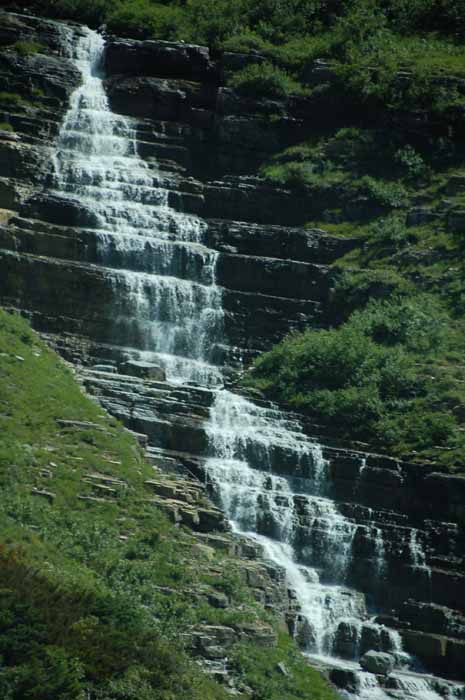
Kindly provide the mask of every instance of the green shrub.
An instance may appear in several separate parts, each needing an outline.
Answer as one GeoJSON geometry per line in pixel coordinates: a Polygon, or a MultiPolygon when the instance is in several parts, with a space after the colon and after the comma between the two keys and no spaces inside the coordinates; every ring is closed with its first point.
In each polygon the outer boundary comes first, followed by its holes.
{"type": "Polygon", "coordinates": [[[374,242],[395,247],[400,248],[406,245],[411,237],[411,233],[405,224],[404,218],[394,215],[384,219],[379,219],[368,228],[367,234],[374,242]]]}
{"type": "Polygon", "coordinates": [[[297,188],[301,188],[316,182],[316,175],[311,163],[289,162],[291,163],[271,165],[266,167],[261,170],[261,174],[267,179],[277,184],[297,188]]]}
{"type": "Polygon", "coordinates": [[[188,35],[190,39],[199,43],[205,43],[215,48],[220,47],[228,38],[242,34],[244,31],[253,30],[253,27],[248,26],[247,11],[249,4],[248,0],[237,0],[233,3],[228,0],[189,0],[186,9],[186,19],[188,35]]]}
{"type": "Polygon", "coordinates": [[[365,306],[370,299],[388,299],[395,295],[399,297],[414,293],[414,285],[407,280],[396,270],[390,268],[384,269],[345,270],[339,275],[336,281],[332,302],[339,319],[345,320],[354,310],[365,306]]]}
{"type": "Polygon", "coordinates": [[[222,43],[222,49],[226,51],[245,53],[252,51],[256,51],[263,53],[270,49],[271,45],[263,39],[260,35],[253,31],[247,29],[241,33],[226,38],[222,43]]]}
{"type": "Polygon", "coordinates": [[[307,82],[310,74],[313,62],[317,59],[330,58],[332,54],[334,38],[334,34],[329,31],[324,32],[319,32],[313,35],[309,34],[295,37],[281,44],[275,45],[269,50],[269,54],[278,65],[296,73],[303,83],[307,82]]]}
{"type": "Polygon", "coordinates": [[[453,443],[457,436],[456,421],[446,401],[438,401],[438,397],[445,389],[431,380],[422,366],[428,357],[433,362],[438,352],[446,347],[449,318],[434,298],[423,296],[410,297],[395,297],[391,300],[371,300],[364,310],[354,312],[340,328],[329,330],[310,330],[289,336],[269,352],[260,356],[245,381],[273,398],[282,400],[306,412],[315,420],[336,428],[339,436],[373,442],[395,451],[414,449],[420,450],[453,443]],[[420,421],[422,414],[429,417],[420,421]]]}
{"type": "Polygon", "coordinates": [[[389,300],[371,300],[364,310],[354,312],[350,320],[352,326],[372,339],[377,343],[390,346],[400,344],[410,351],[421,352],[427,352],[436,351],[445,345],[448,326],[448,316],[435,298],[427,295],[417,295],[400,297],[395,296],[389,300]]]}
{"type": "Polygon", "coordinates": [[[13,132],[14,130],[13,126],[9,123],[5,122],[1,122],[0,125],[0,131],[4,131],[13,132]]]}
{"type": "Polygon", "coordinates": [[[171,40],[181,38],[183,22],[183,11],[180,7],[156,3],[149,3],[145,0],[122,0],[107,15],[107,26],[110,31],[124,36],[128,34],[140,39],[151,38],[159,38],[171,40]]]}
{"type": "Polygon", "coordinates": [[[367,196],[373,202],[384,208],[391,208],[395,209],[404,207],[408,202],[408,193],[404,185],[400,182],[391,182],[379,179],[369,176],[363,176],[355,185],[355,189],[357,193],[367,196]]]}
{"type": "Polygon", "coordinates": [[[292,78],[287,72],[267,62],[250,65],[234,74],[229,81],[229,85],[240,94],[247,97],[257,98],[264,97],[282,99],[287,97],[292,94],[298,94],[302,92],[302,88],[299,83],[292,78]]]}
{"type": "Polygon", "coordinates": [[[404,172],[406,177],[412,180],[417,180],[421,178],[427,178],[430,174],[430,169],[427,167],[423,158],[411,145],[407,144],[402,148],[398,149],[394,155],[394,159],[400,166],[404,172]]]}

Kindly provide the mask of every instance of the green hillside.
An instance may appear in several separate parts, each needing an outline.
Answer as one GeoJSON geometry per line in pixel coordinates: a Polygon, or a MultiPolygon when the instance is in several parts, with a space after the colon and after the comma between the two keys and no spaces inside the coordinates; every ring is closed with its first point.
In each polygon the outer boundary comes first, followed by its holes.
{"type": "MultiPolygon", "coordinates": [[[[266,613],[239,577],[238,561],[230,554],[201,545],[190,530],[176,528],[152,502],[144,481],[154,477],[154,468],[146,463],[136,439],[82,392],[71,371],[39,338],[20,317],[0,311],[0,696],[5,700],[175,700],[222,700],[228,696],[225,689],[207,677],[189,655],[186,634],[198,623],[237,625],[244,623],[278,630],[278,620],[266,613]],[[226,594],[229,604],[225,610],[207,602],[216,595],[226,594]]],[[[286,634],[279,632],[277,644],[272,650],[246,640],[232,648],[231,661],[244,698],[330,700],[334,694],[320,675],[307,666],[286,634]],[[286,676],[279,672],[277,663],[284,662],[289,672],[286,676]]]]}

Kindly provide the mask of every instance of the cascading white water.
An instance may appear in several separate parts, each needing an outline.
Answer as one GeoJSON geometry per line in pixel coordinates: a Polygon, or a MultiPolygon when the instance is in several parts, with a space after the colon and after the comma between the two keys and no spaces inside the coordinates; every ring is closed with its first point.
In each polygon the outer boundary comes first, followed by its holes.
{"type": "Polygon", "coordinates": [[[144,359],[155,359],[164,366],[171,381],[195,381],[219,384],[222,373],[208,362],[216,344],[222,338],[222,315],[221,292],[215,283],[216,252],[201,245],[205,225],[199,218],[175,212],[168,204],[169,191],[160,173],[152,169],[137,155],[136,134],[128,119],[111,113],[104,87],[101,67],[105,40],[95,32],[86,29],[76,42],[66,41],[67,52],[82,74],[82,84],[72,95],[70,107],[60,131],[54,163],[55,169],[54,188],[61,197],[77,200],[90,216],[97,241],[98,254],[119,305],[115,312],[113,328],[115,337],[120,344],[144,350],[144,359]]]}
{"type": "MultiPolygon", "coordinates": [[[[308,652],[329,656],[334,653],[341,622],[351,626],[354,632],[353,650],[355,655],[364,624],[369,624],[363,596],[343,586],[350,566],[352,545],[358,526],[341,515],[332,501],[324,495],[327,483],[327,467],[319,445],[307,439],[295,421],[290,421],[279,410],[261,407],[236,394],[221,389],[212,406],[207,430],[212,456],[207,463],[207,472],[218,493],[223,508],[237,529],[260,542],[267,557],[286,570],[288,585],[296,591],[305,623],[305,638],[308,652]],[[305,542],[297,544],[303,566],[295,562],[296,540],[304,523],[306,533],[305,542]],[[291,469],[298,477],[291,478],[277,474],[291,469]]],[[[397,633],[386,630],[383,650],[397,651],[399,643],[397,633]]],[[[382,547],[377,543],[377,554],[373,564],[376,570],[379,566],[378,557],[382,547]]]]}
{"type": "MultiPolygon", "coordinates": [[[[308,650],[323,657],[336,653],[342,632],[351,638],[350,654],[356,658],[364,634],[369,633],[380,648],[402,656],[399,634],[369,621],[363,595],[346,586],[352,559],[352,546],[360,525],[342,516],[327,494],[328,474],[320,446],[306,438],[296,421],[274,408],[260,406],[221,388],[222,370],[211,362],[216,345],[223,342],[221,290],[215,285],[216,252],[203,245],[205,225],[199,218],[178,213],[169,206],[168,185],[161,173],[145,163],[137,154],[136,135],[130,121],[111,112],[104,87],[101,67],[104,43],[98,34],[87,29],[74,42],[71,31],[64,31],[65,50],[82,73],[82,84],[74,93],[60,133],[54,160],[55,172],[53,188],[57,196],[77,201],[87,214],[97,241],[98,259],[114,292],[115,305],[113,328],[115,343],[131,348],[140,359],[154,359],[164,366],[170,383],[197,382],[214,390],[215,397],[206,427],[211,453],[207,463],[207,473],[235,529],[246,533],[262,546],[266,557],[285,568],[288,585],[295,590],[305,623],[303,629],[308,650]]],[[[366,533],[373,543],[373,574],[379,576],[384,566],[384,545],[381,528],[374,525],[366,533]]],[[[360,698],[386,697],[372,674],[362,673],[360,698]]],[[[409,543],[413,562],[423,568],[425,559],[414,530],[409,543]]],[[[423,690],[411,697],[425,698],[423,685],[423,690]]]]}

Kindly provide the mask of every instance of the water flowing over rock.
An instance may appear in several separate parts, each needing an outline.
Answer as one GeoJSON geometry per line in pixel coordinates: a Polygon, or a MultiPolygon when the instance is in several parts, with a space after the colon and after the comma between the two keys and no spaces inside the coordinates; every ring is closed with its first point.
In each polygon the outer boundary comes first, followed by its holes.
{"type": "MultiPolygon", "coordinates": [[[[292,329],[325,324],[324,305],[331,287],[330,261],[350,249],[350,242],[302,228],[301,211],[289,192],[237,175],[208,178],[214,166],[206,142],[217,144],[218,168],[241,169],[238,163],[263,156],[266,139],[239,139],[236,132],[245,119],[236,98],[217,88],[223,68],[212,61],[206,48],[166,43],[111,40],[107,48],[97,32],[52,24],[56,44],[59,35],[70,82],[75,88],[52,145],[47,145],[52,167],[39,172],[16,169],[17,184],[4,195],[10,214],[0,229],[1,302],[22,309],[65,357],[78,365],[83,384],[112,413],[149,440],[151,461],[167,471],[181,469],[204,480],[237,534],[246,537],[252,552],[261,551],[276,580],[285,576],[288,591],[284,601],[265,587],[255,586],[265,603],[281,611],[304,652],[351,698],[414,698],[422,700],[464,696],[459,685],[416,673],[418,657],[435,672],[462,677],[465,639],[462,565],[465,481],[431,473],[431,469],[336,446],[316,427],[262,399],[251,400],[232,388],[244,363],[292,329]],[[375,654],[391,661],[383,666],[387,679],[360,668],[358,659],[375,654]],[[456,494],[438,503],[430,493],[456,494]]],[[[183,504],[170,503],[171,516],[204,532],[228,527],[220,510],[212,508],[193,513],[183,504]]],[[[277,128],[265,118],[254,126],[255,137],[277,128]]],[[[10,141],[0,147],[21,161],[10,141]]],[[[246,576],[260,581],[260,569],[251,567],[246,576]]],[[[213,657],[219,644],[208,646],[213,657]]],[[[31,31],[41,31],[32,19],[31,31]]],[[[7,165],[0,177],[10,177],[7,165]]]]}
{"type": "Polygon", "coordinates": [[[94,223],[98,261],[105,267],[105,274],[120,305],[115,312],[114,327],[127,346],[136,345],[146,351],[145,359],[152,356],[167,368],[168,378],[179,381],[203,379],[203,361],[208,358],[220,337],[222,313],[220,292],[215,283],[216,253],[201,245],[203,223],[199,219],[174,212],[168,205],[168,190],[164,188],[162,176],[150,170],[138,156],[134,130],[126,119],[110,112],[101,74],[104,41],[101,36],[90,30],[69,50],[82,75],[82,85],[74,93],[58,139],[52,196],[79,202],[81,208],[94,223]],[[117,268],[133,259],[135,269],[129,272],[117,268]]]}

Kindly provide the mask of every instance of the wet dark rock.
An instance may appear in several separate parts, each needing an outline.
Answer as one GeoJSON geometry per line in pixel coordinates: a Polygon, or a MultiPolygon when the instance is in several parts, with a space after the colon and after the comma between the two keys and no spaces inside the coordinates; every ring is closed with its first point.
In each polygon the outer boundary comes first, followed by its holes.
{"type": "Polygon", "coordinates": [[[254,293],[271,294],[277,296],[303,299],[322,300],[328,296],[328,268],[312,264],[274,258],[233,255],[221,255],[217,264],[217,278],[221,285],[237,290],[254,293]]]}
{"type": "Polygon", "coordinates": [[[407,622],[415,629],[431,633],[465,639],[465,616],[458,612],[444,606],[440,606],[432,603],[425,603],[413,600],[407,600],[400,609],[400,623],[407,622]]]}
{"type": "Polygon", "coordinates": [[[166,381],[166,373],[160,366],[151,363],[138,360],[128,360],[120,366],[122,373],[132,375],[137,377],[159,381],[166,381]]]}
{"type": "Polygon", "coordinates": [[[375,674],[388,675],[393,670],[395,663],[395,659],[391,654],[373,651],[368,651],[360,658],[360,664],[364,670],[375,674]]]}
{"type": "Polygon", "coordinates": [[[14,187],[14,182],[19,180],[23,187],[32,186],[38,187],[44,183],[48,168],[47,169],[48,162],[44,162],[44,154],[43,149],[7,139],[0,139],[0,176],[12,181],[9,186],[12,191],[11,197],[16,201],[19,190],[14,187]]]}
{"type": "Polygon", "coordinates": [[[406,219],[407,226],[419,226],[425,224],[431,223],[439,218],[439,214],[431,209],[424,207],[417,207],[410,210],[407,215],[407,221],[406,219]]]}
{"type": "MultiPolygon", "coordinates": [[[[33,98],[26,85],[33,85],[43,90],[45,95],[56,97],[59,101],[59,104],[68,100],[72,91],[79,85],[81,77],[78,71],[71,61],[61,56],[46,55],[42,53],[33,54],[28,56],[23,56],[12,50],[0,52],[0,73],[6,76],[6,87],[12,92],[18,91],[32,102],[33,98]],[[21,86],[18,82],[18,75],[22,73],[28,74],[28,84],[21,86]]],[[[39,103],[43,102],[43,97],[36,98],[39,103]]]]}
{"type": "Polygon", "coordinates": [[[452,520],[458,520],[461,524],[465,524],[465,476],[461,475],[453,475],[442,473],[431,473],[425,477],[423,493],[426,498],[431,498],[437,507],[436,516],[446,517],[452,520]]]}
{"type": "Polygon", "coordinates": [[[348,621],[342,621],[338,626],[336,635],[333,647],[335,654],[347,659],[353,659],[355,656],[358,644],[358,628],[356,624],[348,621]]]}
{"type": "Polygon", "coordinates": [[[318,229],[302,229],[290,227],[282,227],[274,225],[259,225],[255,223],[245,223],[238,221],[223,221],[221,219],[208,221],[207,244],[212,247],[226,253],[235,253],[244,255],[261,256],[265,254],[271,258],[281,258],[314,263],[330,263],[351,250],[355,244],[354,240],[338,238],[318,229]]]}
{"type": "Polygon", "coordinates": [[[449,230],[453,232],[460,233],[465,233],[465,210],[455,209],[448,214],[447,221],[447,225],[449,230]]]}
{"type": "Polygon", "coordinates": [[[355,694],[359,692],[361,688],[360,680],[357,672],[348,669],[334,668],[329,672],[329,678],[334,685],[351,693],[355,694]]]}
{"type": "Polygon", "coordinates": [[[110,37],[105,50],[105,71],[108,76],[122,75],[137,76],[146,76],[183,79],[204,82],[217,82],[219,76],[216,64],[211,61],[209,51],[207,47],[184,43],[152,40],[142,41],[123,39],[110,37]]]}
{"type": "Polygon", "coordinates": [[[465,175],[452,175],[448,180],[444,188],[445,194],[453,196],[465,192],[465,175]]]}
{"type": "Polygon", "coordinates": [[[48,194],[38,194],[29,199],[19,211],[22,216],[44,220],[56,225],[75,227],[81,226],[91,228],[97,227],[99,223],[97,216],[92,212],[86,209],[84,205],[76,199],[69,198],[65,198],[47,193],[48,194]]]}
{"type": "Polygon", "coordinates": [[[188,107],[186,93],[179,84],[158,78],[144,78],[139,77],[111,80],[106,80],[106,87],[112,108],[114,111],[131,116],[175,121],[186,117],[188,107]]]}

